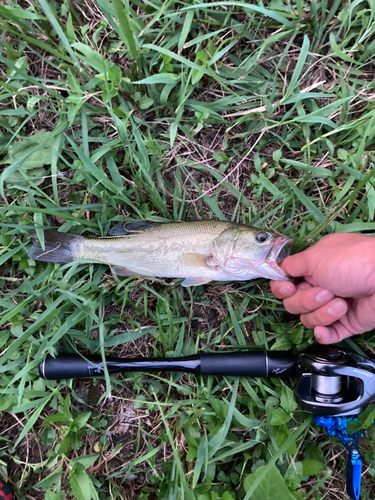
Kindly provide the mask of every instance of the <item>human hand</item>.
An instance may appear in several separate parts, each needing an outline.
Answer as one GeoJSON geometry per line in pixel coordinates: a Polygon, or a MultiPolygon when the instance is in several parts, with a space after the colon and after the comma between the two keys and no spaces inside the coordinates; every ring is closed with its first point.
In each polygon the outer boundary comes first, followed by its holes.
{"type": "Polygon", "coordinates": [[[371,330],[375,327],[375,238],[356,234],[337,234],[326,235],[316,244],[301,253],[288,257],[279,266],[292,277],[302,277],[303,281],[297,285],[283,281],[271,281],[271,289],[276,298],[283,299],[286,310],[293,314],[300,314],[301,321],[307,328],[314,329],[314,334],[317,341],[323,344],[327,344],[339,342],[345,338],[371,330]]]}

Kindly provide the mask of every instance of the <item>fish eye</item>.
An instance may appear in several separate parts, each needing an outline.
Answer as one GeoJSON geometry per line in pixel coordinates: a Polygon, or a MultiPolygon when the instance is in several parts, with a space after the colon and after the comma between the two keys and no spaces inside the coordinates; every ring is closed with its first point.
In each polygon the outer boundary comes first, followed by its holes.
{"type": "Polygon", "coordinates": [[[265,242],[268,238],[268,234],[263,232],[259,233],[258,233],[256,237],[256,240],[261,243],[265,242]]]}

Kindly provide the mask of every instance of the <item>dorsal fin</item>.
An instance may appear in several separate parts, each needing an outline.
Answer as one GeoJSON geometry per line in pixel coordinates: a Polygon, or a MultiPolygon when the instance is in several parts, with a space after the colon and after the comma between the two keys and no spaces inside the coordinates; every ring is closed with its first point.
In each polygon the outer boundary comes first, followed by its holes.
{"type": "Polygon", "coordinates": [[[117,224],[112,228],[110,229],[109,234],[111,236],[120,236],[133,235],[141,232],[152,227],[155,227],[165,223],[163,222],[153,222],[140,220],[138,221],[122,222],[117,224]]]}

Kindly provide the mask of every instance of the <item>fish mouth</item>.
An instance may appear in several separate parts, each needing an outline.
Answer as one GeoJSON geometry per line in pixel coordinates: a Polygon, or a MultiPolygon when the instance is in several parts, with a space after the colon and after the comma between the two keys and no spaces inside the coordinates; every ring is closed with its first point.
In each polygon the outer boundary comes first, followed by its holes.
{"type": "Polygon", "coordinates": [[[294,239],[282,236],[275,237],[275,239],[271,248],[267,259],[268,263],[273,270],[274,274],[273,279],[291,280],[291,277],[282,270],[279,265],[285,258],[289,256],[294,242],[294,239]]]}
{"type": "Polygon", "coordinates": [[[277,265],[279,265],[285,258],[289,256],[293,245],[294,239],[288,238],[283,238],[284,242],[281,243],[277,245],[276,244],[277,248],[275,253],[276,258],[275,259],[277,265]]]}

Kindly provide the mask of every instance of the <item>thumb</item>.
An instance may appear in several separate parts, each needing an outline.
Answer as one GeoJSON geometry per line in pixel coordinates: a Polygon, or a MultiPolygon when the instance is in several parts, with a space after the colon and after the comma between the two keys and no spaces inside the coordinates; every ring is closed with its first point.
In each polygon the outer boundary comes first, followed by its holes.
{"type": "Polygon", "coordinates": [[[296,277],[308,276],[312,273],[309,272],[310,264],[310,259],[308,249],[302,252],[288,257],[283,260],[280,264],[281,269],[285,272],[291,276],[296,277]]]}
{"type": "Polygon", "coordinates": [[[358,299],[356,299],[349,301],[349,307],[347,315],[348,321],[347,328],[354,334],[370,331],[374,328],[375,324],[375,294],[358,299]]]}

